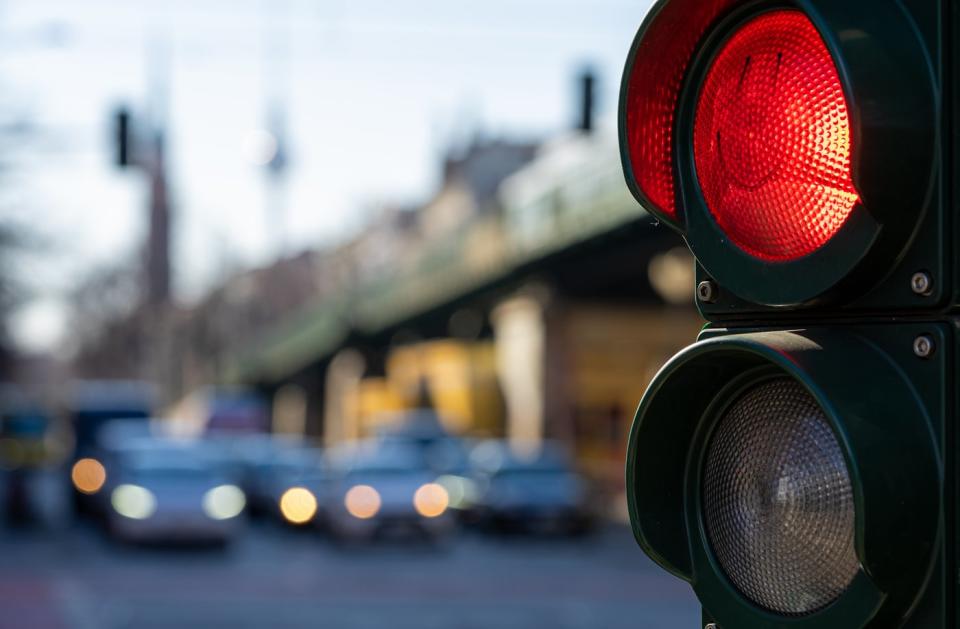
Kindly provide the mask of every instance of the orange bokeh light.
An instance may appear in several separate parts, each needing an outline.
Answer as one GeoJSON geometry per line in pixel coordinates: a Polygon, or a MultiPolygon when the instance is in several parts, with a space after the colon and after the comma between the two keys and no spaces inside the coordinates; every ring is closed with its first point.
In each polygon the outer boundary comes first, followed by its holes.
{"type": "Polygon", "coordinates": [[[71,471],[71,478],[75,487],[79,492],[90,495],[97,493],[105,484],[107,475],[104,467],[98,460],[91,458],[84,458],[77,461],[74,465],[71,471]]]}
{"type": "Polygon", "coordinates": [[[415,492],[414,499],[414,505],[418,513],[425,517],[431,518],[440,516],[445,512],[449,505],[449,495],[446,489],[441,485],[434,483],[430,483],[422,486],[415,492]]]}
{"type": "Polygon", "coordinates": [[[381,498],[378,492],[373,487],[366,485],[358,485],[351,488],[346,494],[344,500],[344,504],[348,512],[353,516],[359,519],[368,519],[373,517],[379,512],[381,505],[381,498]]]}

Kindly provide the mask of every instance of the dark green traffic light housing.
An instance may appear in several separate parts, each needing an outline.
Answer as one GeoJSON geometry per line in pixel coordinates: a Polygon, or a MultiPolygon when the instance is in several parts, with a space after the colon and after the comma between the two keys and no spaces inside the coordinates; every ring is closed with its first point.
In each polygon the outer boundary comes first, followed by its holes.
{"type": "Polygon", "coordinates": [[[894,627],[937,629],[957,626],[957,478],[958,338],[960,304],[954,178],[958,7],[941,0],[658,0],[641,26],[627,59],[619,104],[621,154],[627,185],[645,209],[683,236],[697,260],[697,304],[709,323],[698,341],[668,362],[644,394],[631,431],[626,466],[626,486],[631,524],[640,547],[663,568],[690,583],[702,604],[704,620],[721,629],[894,627]]]}
{"type": "Polygon", "coordinates": [[[940,351],[934,359],[918,361],[910,347],[911,338],[928,334],[938,347],[946,346],[951,333],[942,326],[918,325],[892,331],[882,326],[858,326],[852,329],[773,330],[737,333],[724,330],[708,330],[702,340],[672,359],[654,379],[642,401],[630,435],[627,470],[628,503],[635,534],[642,548],[662,567],[690,582],[705,608],[725,627],[831,627],[892,626],[918,604],[937,561],[938,540],[944,533],[940,525],[941,465],[946,427],[933,420],[943,415],[944,383],[937,377],[944,369],[949,352],[940,351]],[[841,448],[852,486],[855,509],[855,549],[861,568],[847,588],[825,607],[803,615],[785,616],[762,608],[738,591],[719,564],[707,536],[701,489],[706,448],[725,408],[744,391],[777,376],[797,381],[820,405],[841,448]],[[899,351],[891,356],[878,347],[895,336],[899,351]]]}

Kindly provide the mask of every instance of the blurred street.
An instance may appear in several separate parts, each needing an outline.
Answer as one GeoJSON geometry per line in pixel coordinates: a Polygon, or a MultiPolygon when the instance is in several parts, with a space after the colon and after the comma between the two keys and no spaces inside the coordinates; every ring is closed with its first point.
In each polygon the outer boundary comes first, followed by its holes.
{"type": "Polygon", "coordinates": [[[0,77],[6,85],[0,104],[0,600],[0,629],[376,627],[381,628],[675,628],[700,626],[700,610],[688,586],[647,560],[627,526],[625,459],[636,405],[651,377],[704,326],[693,300],[695,263],[681,239],[636,202],[623,177],[616,112],[623,61],[651,2],[492,1],[471,7],[426,0],[414,12],[403,3],[204,2],[12,1],[0,9],[0,77]]]}
{"type": "Polygon", "coordinates": [[[82,526],[56,538],[39,531],[4,534],[0,540],[0,628],[59,628],[244,627],[388,627],[406,628],[455,627],[656,628],[697,626],[700,611],[687,585],[656,568],[639,550],[625,527],[611,526],[586,539],[509,537],[496,540],[469,534],[445,546],[386,540],[371,548],[340,547],[308,530],[284,531],[257,523],[245,538],[227,548],[126,547],[113,544],[94,529],[82,526]]]}

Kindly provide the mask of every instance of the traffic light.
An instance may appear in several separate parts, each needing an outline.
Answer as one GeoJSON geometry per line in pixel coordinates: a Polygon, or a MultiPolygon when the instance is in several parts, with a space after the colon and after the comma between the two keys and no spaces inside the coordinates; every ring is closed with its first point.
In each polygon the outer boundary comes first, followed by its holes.
{"type": "Polygon", "coordinates": [[[128,109],[124,107],[120,107],[113,113],[113,121],[115,165],[120,168],[126,168],[132,164],[131,147],[132,143],[131,115],[128,109]]]}
{"type": "Polygon", "coordinates": [[[642,398],[630,436],[626,473],[630,520],[639,545],[657,564],[691,584],[703,607],[704,621],[722,629],[782,627],[956,627],[957,562],[956,357],[960,301],[953,177],[957,29],[960,9],[944,0],[659,0],[641,26],[626,63],[620,102],[621,153],[627,184],[642,206],[684,237],[697,261],[696,303],[708,322],[698,340],[664,365],[642,398]]]}

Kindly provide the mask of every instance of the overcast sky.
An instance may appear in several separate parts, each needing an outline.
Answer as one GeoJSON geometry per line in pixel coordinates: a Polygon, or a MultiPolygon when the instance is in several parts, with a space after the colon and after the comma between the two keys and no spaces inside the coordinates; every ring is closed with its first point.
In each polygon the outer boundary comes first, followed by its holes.
{"type": "Polygon", "coordinates": [[[425,198],[437,181],[437,156],[444,145],[475,127],[503,136],[541,137],[566,129],[575,117],[573,75],[586,62],[601,73],[600,104],[604,115],[613,116],[620,73],[630,42],[651,1],[645,0],[487,0],[461,3],[448,0],[329,0],[325,1],[147,0],[6,0],[0,4],[0,86],[28,112],[41,131],[5,185],[21,218],[27,218],[54,246],[25,260],[22,271],[36,295],[16,319],[15,334],[28,348],[50,346],[62,332],[62,294],[91,266],[132,254],[143,238],[145,179],[137,171],[120,172],[111,166],[108,115],[117,104],[128,103],[141,115],[149,112],[158,77],[168,84],[169,153],[175,208],[175,279],[178,296],[186,300],[198,295],[227,263],[260,264],[275,252],[277,216],[267,214],[264,173],[249,161],[249,146],[266,122],[267,93],[280,94],[287,108],[291,169],[281,236],[291,250],[337,240],[358,227],[368,208],[382,201],[410,202],[425,198]]]}

